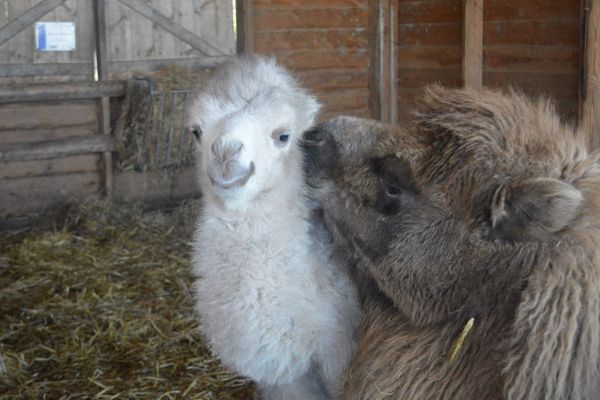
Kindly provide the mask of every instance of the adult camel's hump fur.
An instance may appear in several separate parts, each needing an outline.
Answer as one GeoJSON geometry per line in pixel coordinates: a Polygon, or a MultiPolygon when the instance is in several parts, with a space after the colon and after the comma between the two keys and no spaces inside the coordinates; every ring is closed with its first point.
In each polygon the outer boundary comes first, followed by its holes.
{"type": "Polygon", "coordinates": [[[562,124],[551,102],[545,99],[532,102],[524,96],[515,92],[505,95],[491,91],[449,91],[433,86],[427,91],[422,111],[418,116],[418,127],[431,142],[448,141],[443,153],[431,152],[428,165],[424,168],[428,175],[445,181],[447,191],[454,190],[455,207],[478,207],[474,203],[480,199],[466,195],[474,185],[485,185],[485,180],[496,181],[498,176],[506,177],[509,188],[504,195],[522,196],[520,190],[538,190],[548,192],[537,198],[524,198],[523,203],[544,201],[552,204],[525,204],[522,214],[515,213],[517,218],[530,217],[536,220],[525,226],[492,210],[492,224],[505,224],[515,231],[518,240],[555,240],[556,249],[550,262],[532,271],[517,309],[511,342],[505,366],[507,396],[511,399],[591,399],[600,397],[600,168],[597,154],[589,154],[584,146],[584,133],[562,124]],[[545,208],[553,212],[535,212],[545,208]],[[467,169],[457,174],[453,169],[467,169]],[[468,179],[478,174],[480,179],[468,179]]]}

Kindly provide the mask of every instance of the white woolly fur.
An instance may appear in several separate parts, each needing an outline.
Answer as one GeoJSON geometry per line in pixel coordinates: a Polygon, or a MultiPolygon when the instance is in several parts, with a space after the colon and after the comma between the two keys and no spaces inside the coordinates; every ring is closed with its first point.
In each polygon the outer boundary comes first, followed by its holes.
{"type": "Polygon", "coordinates": [[[323,227],[311,214],[302,172],[302,154],[299,141],[303,132],[313,124],[319,106],[315,99],[297,84],[288,72],[271,59],[258,56],[244,56],[221,66],[190,108],[190,126],[202,131],[197,148],[198,177],[203,195],[203,207],[193,242],[193,271],[197,279],[194,286],[195,307],[201,319],[201,329],[214,353],[230,368],[257,381],[265,398],[333,398],[338,393],[344,371],[352,356],[354,348],[354,333],[360,316],[355,289],[342,267],[332,260],[331,245],[323,227]],[[232,138],[245,144],[239,162],[255,164],[255,171],[246,184],[238,188],[222,189],[211,184],[206,170],[213,160],[211,145],[220,138],[232,138]],[[276,144],[272,132],[277,130],[287,132],[291,138],[286,146],[276,144]]]}

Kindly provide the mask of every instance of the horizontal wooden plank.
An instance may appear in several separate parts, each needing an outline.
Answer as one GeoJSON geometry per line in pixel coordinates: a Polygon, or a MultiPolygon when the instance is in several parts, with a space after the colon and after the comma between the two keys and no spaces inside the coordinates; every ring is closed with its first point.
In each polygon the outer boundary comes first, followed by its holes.
{"type": "Polygon", "coordinates": [[[289,7],[298,8],[322,8],[345,7],[357,7],[368,8],[368,0],[300,0],[302,1],[294,0],[254,0],[252,5],[256,8],[291,8],[289,7]]]}
{"type": "Polygon", "coordinates": [[[0,162],[0,179],[17,178],[36,176],[43,176],[79,172],[91,172],[98,171],[101,160],[101,156],[96,154],[85,155],[71,156],[58,159],[48,160],[25,161],[5,162],[0,162]]]}
{"type": "Polygon", "coordinates": [[[101,185],[101,175],[97,172],[85,172],[51,176],[32,177],[17,179],[7,179],[0,181],[0,217],[9,218],[34,212],[38,212],[72,202],[77,202],[100,197],[101,185]]]}
{"type": "Polygon", "coordinates": [[[177,65],[182,67],[191,69],[212,68],[232,58],[226,55],[221,57],[198,57],[176,58],[172,58],[129,61],[113,61],[109,62],[110,77],[120,79],[133,75],[136,71],[155,72],[171,65],[177,65]]]}
{"type": "Polygon", "coordinates": [[[339,51],[325,50],[299,50],[283,52],[269,52],[268,54],[276,56],[281,64],[291,69],[298,71],[302,70],[335,68],[358,69],[364,69],[368,68],[369,60],[367,49],[360,49],[358,50],[343,50],[339,51]]]}
{"type": "Polygon", "coordinates": [[[368,10],[363,8],[349,8],[340,10],[327,8],[321,9],[290,8],[282,10],[268,9],[257,9],[254,20],[256,31],[290,30],[297,29],[306,29],[317,28],[321,29],[334,28],[366,28],[368,19],[368,10]]]}
{"type": "Polygon", "coordinates": [[[462,45],[462,24],[458,22],[453,22],[449,23],[438,23],[400,24],[398,27],[398,45],[403,46],[440,45],[451,45],[453,46],[462,45]]]}
{"type": "Polygon", "coordinates": [[[524,21],[497,21],[484,23],[484,39],[486,45],[561,45],[578,46],[580,39],[580,20],[571,20],[524,21]]]}
{"type": "Polygon", "coordinates": [[[94,101],[79,100],[75,103],[63,102],[16,104],[4,105],[0,106],[0,131],[5,130],[17,130],[41,128],[45,129],[54,127],[58,128],[84,126],[97,123],[97,106],[94,101]]]}
{"type": "Polygon", "coordinates": [[[71,63],[49,64],[10,64],[0,64],[0,77],[22,77],[29,76],[33,77],[42,76],[93,76],[93,63],[71,63]]]}
{"type": "Polygon", "coordinates": [[[0,86],[0,104],[23,102],[61,100],[88,99],[104,97],[117,97],[124,96],[126,81],[104,81],[102,82],[81,82],[30,84],[23,84],[4,86],[0,86]]]}
{"type": "Polygon", "coordinates": [[[0,147],[0,162],[16,161],[39,160],[58,158],[67,156],[98,152],[114,151],[114,143],[113,138],[106,135],[88,135],[90,136],[73,137],[49,141],[26,143],[19,143],[5,144],[0,147]]]}
{"type": "Polygon", "coordinates": [[[579,20],[580,10],[580,0],[486,0],[483,10],[484,14],[484,21],[492,21],[503,20],[507,21],[524,20],[570,19],[575,20],[579,20]]]}
{"type": "Polygon", "coordinates": [[[132,171],[120,172],[116,172],[114,176],[114,195],[116,199],[127,201],[165,201],[180,198],[186,198],[198,196],[200,192],[197,181],[195,178],[195,168],[190,167],[170,170],[139,172],[132,171]]]}
{"type": "Polygon", "coordinates": [[[437,23],[462,22],[462,0],[424,0],[412,1],[408,1],[398,1],[398,18],[399,24],[437,23]]]}
{"type": "Polygon", "coordinates": [[[334,91],[342,89],[368,88],[368,69],[326,69],[324,70],[314,70],[302,71],[295,74],[297,78],[301,81],[304,86],[315,92],[325,92],[334,91]]]}
{"type": "Polygon", "coordinates": [[[411,68],[415,69],[426,68],[444,68],[462,66],[462,46],[403,46],[397,48],[398,62],[398,68],[411,68]]]}
{"type": "Polygon", "coordinates": [[[319,94],[318,99],[322,102],[323,106],[322,112],[326,113],[331,112],[348,112],[355,109],[364,109],[368,108],[368,101],[369,93],[367,89],[355,89],[351,90],[342,90],[330,93],[323,93],[319,94]]]}
{"type": "MultiPolygon", "coordinates": [[[[423,88],[398,88],[398,108],[399,120],[401,124],[406,124],[411,122],[413,117],[412,114],[419,100],[423,94],[423,88]]],[[[555,102],[558,112],[563,119],[573,123],[577,115],[578,102],[576,100],[560,99],[556,99],[555,102]]],[[[539,95],[539,91],[535,88],[531,86],[529,87],[520,87],[523,93],[529,96],[536,97],[539,95]]]]}
{"type": "Polygon", "coordinates": [[[484,67],[489,69],[502,70],[536,72],[575,72],[579,70],[580,54],[580,48],[572,46],[484,46],[483,59],[484,67]]]}
{"type": "Polygon", "coordinates": [[[397,77],[398,79],[398,86],[404,88],[417,88],[436,83],[444,86],[453,87],[458,87],[462,86],[462,70],[460,66],[445,68],[417,68],[402,68],[398,69],[397,77]]]}
{"type": "Polygon", "coordinates": [[[255,36],[255,50],[259,52],[289,50],[308,49],[341,49],[368,48],[368,38],[366,29],[362,28],[356,29],[342,28],[344,29],[319,29],[295,30],[284,31],[274,34],[271,32],[257,32],[255,36]]]}
{"type": "Polygon", "coordinates": [[[0,131],[0,145],[4,144],[13,143],[35,142],[59,139],[68,137],[89,135],[97,133],[97,128],[96,124],[92,124],[74,127],[65,127],[45,129],[14,130],[8,131],[0,131]]]}
{"type": "Polygon", "coordinates": [[[574,102],[578,102],[578,79],[579,77],[577,73],[568,73],[560,74],[554,73],[532,72],[489,71],[484,71],[484,84],[487,86],[504,88],[508,87],[525,88],[528,93],[536,95],[549,95],[555,98],[565,99],[569,99],[574,102]]]}

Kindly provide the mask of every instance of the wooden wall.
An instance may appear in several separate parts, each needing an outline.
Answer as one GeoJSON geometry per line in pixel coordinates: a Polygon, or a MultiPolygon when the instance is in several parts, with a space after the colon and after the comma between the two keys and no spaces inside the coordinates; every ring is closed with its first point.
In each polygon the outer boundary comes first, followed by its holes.
{"type": "Polygon", "coordinates": [[[576,120],[578,112],[578,100],[581,58],[581,0],[485,0],[483,11],[484,25],[483,58],[483,82],[485,86],[499,87],[516,86],[531,96],[548,95],[555,99],[560,112],[565,119],[576,120]]]}
{"type": "MultiPolygon", "coordinates": [[[[101,195],[102,179],[101,168],[101,154],[86,154],[55,159],[26,161],[0,162],[0,216],[14,216],[37,211],[72,201],[79,201],[101,195]]],[[[97,107],[95,101],[80,101],[69,101],[60,102],[1,105],[0,110],[0,146],[12,143],[26,143],[47,141],[78,136],[94,135],[98,129],[97,107]]]]}
{"type": "Polygon", "coordinates": [[[146,1],[132,0],[120,2],[116,0],[106,1],[106,12],[109,74],[111,78],[126,78],[136,71],[155,71],[170,64],[176,64],[190,68],[212,67],[236,53],[236,41],[233,25],[233,6],[231,0],[154,0],[146,1]],[[171,28],[170,32],[164,28],[171,28]]]}
{"type": "Polygon", "coordinates": [[[368,0],[253,0],[254,35],[253,39],[255,52],[276,56],[279,61],[294,71],[304,84],[314,92],[323,104],[321,119],[326,119],[339,114],[368,116],[368,70],[369,60],[367,27],[368,17],[368,0]]]}
{"type": "Polygon", "coordinates": [[[462,85],[462,18],[463,0],[400,0],[398,6],[398,34],[397,61],[398,69],[397,73],[398,83],[398,119],[400,123],[406,122],[417,98],[420,94],[423,86],[432,83],[439,83],[445,86],[458,87],[462,85]]]}
{"type": "MultiPolygon", "coordinates": [[[[0,84],[32,82],[83,81],[93,79],[93,52],[94,46],[93,9],[91,1],[68,0],[46,14],[42,15],[40,21],[75,22],[76,26],[76,39],[77,47],[75,51],[65,52],[40,52],[35,50],[34,26],[28,26],[19,33],[0,46],[0,84]]],[[[25,20],[28,11],[40,4],[41,0],[1,0],[0,5],[0,27],[4,27],[10,22],[25,20]]]]}
{"type": "MultiPolygon", "coordinates": [[[[94,63],[97,41],[100,45],[99,80],[125,78],[137,72],[151,72],[172,63],[193,69],[213,66],[236,53],[233,19],[233,2],[229,0],[0,0],[0,89],[39,88],[39,86],[18,86],[45,83],[50,86],[82,81],[90,82],[95,79],[94,63]],[[34,25],[38,21],[74,22],[76,27],[76,47],[75,51],[41,52],[35,49],[34,25]]],[[[89,149],[77,155],[40,160],[7,161],[1,156],[34,142],[40,147],[55,148],[65,143],[84,140],[93,135],[110,133],[110,124],[107,120],[108,98],[96,99],[49,101],[47,96],[44,101],[13,103],[0,100],[0,218],[36,212],[68,202],[103,196],[116,189],[115,197],[134,199],[167,197],[180,192],[190,195],[189,173],[181,173],[187,180],[182,184],[174,185],[182,179],[165,179],[161,176],[118,175],[113,181],[110,153],[99,154],[96,150],[89,149]]]]}
{"type": "MultiPolygon", "coordinates": [[[[483,86],[505,88],[513,86],[532,96],[546,95],[553,98],[564,118],[570,120],[577,119],[581,57],[581,0],[483,0],[483,86]]],[[[398,113],[400,122],[409,120],[408,112],[414,105],[423,85],[436,82],[446,86],[462,87],[463,0],[398,0],[398,113]]]]}

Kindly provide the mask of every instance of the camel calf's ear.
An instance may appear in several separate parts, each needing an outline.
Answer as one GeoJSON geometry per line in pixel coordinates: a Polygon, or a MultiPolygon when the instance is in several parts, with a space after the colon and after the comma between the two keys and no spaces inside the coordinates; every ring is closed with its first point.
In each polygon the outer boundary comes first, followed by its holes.
{"type": "Polygon", "coordinates": [[[583,197],[580,191],[568,183],[549,178],[536,178],[527,180],[511,186],[500,186],[493,195],[490,210],[490,214],[492,229],[492,237],[507,240],[536,240],[561,230],[568,226],[577,216],[583,204],[583,197]]]}

